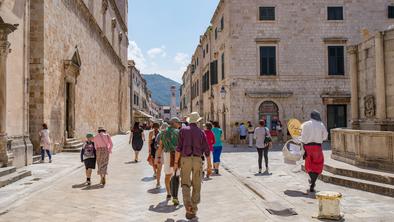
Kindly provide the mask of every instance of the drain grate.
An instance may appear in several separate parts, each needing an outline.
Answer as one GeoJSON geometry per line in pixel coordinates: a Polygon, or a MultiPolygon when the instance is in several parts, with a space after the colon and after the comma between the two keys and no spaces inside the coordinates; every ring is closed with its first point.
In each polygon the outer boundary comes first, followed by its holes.
{"type": "Polygon", "coordinates": [[[291,216],[298,215],[297,212],[295,212],[293,208],[287,208],[282,210],[266,209],[270,214],[278,216],[291,216]]]}

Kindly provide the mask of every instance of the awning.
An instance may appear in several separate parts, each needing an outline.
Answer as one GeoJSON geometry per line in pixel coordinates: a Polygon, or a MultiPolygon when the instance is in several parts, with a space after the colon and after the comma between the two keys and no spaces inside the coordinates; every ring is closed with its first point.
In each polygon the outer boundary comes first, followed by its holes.
{"type": "Polygon", "coordinates": [[[145,118],[150,119],[154,117],[144,112],[139,110],[135,110],[135,114],[134,112],[135,116],[133,117],[138,118],[145,118]]]}

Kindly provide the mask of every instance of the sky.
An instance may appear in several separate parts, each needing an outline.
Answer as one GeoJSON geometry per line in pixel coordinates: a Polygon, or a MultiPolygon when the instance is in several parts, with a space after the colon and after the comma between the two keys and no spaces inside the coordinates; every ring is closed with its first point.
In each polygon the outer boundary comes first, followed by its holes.
{"type": "Polygon", "coordinates": [[[128,35],[129,39],[128,58],[134,60],[138,69],[144,74],[152,74],[157,73],[181,83],[182,79],[182,75],[190,61],[192,55],[199,42],[199,36],[204,33],[207,28],[210,24],[211,19],[219,0],[128,0],[128,35]]]}

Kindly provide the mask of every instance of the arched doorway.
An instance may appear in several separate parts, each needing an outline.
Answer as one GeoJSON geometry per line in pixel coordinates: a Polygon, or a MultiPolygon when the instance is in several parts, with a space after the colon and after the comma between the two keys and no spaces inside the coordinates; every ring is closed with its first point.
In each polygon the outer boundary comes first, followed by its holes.
{"type": "Polygon", "coordinates": [[[266,121],[266,128],[267,126],[270,130],[272,136],[276,136],[277,133],[276,128],[277,124],[278,126],[279,116],[279,109],[277,105],[277,104],[272,101],[265,101],[260,105],[259,110],[259,118],[260,120],[263,119],[266,121]]]}

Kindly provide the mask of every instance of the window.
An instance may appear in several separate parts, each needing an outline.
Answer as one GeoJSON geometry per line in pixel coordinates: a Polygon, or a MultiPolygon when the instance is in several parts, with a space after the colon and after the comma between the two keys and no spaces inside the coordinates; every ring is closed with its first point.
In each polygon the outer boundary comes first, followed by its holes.
{"type": "Polygon", "coordinates": [[[211,62],[210,66],[211,80],[211,85],[214,85],[218,83],[218,62],[216,59],[215,61],[211,62]]]}
{"type": "Polygon", "coordinates": [[[199,64],[199,58],[197,56],[196,65],[197,67],[199,64]]]}
{"type": "Polygon", "coordinates": [[[336,7],[328,7],[327,9],[328,15],[327,13],[328,17],[328,20],[343,20],[343,7],[339,6],[334,6],[336,7]]]}
{"type": "Polygon", "coordinates": [[[262,21],[274,21],[275,19],[275,7],[260,7],[259,10],[259,19],[262,21]]]}
{"type": "Polygon", "coordinates": [[[204,92],[208,91],[210,86],[209,81],[209,72],[206,72],[203,77],[202,82],[202,91],[204,92]]]}
{"type": "Polygon", "coordinates": [[[222,81],[225,77],[225,59],[224,61],[225,58],[224,53],[222,53],[221,58],[222,61],[221,64],[222,79],[222,81]]]}
{"type": "Polygon", "coordinates": [[[276,47],[274,46],[261,46],[260,49],[260,75],[275,75],[277,74],[276,69],[276,47]]]}
{"type": "Polygon", "coordinates": [[[208,53],[209,52],[208,43],[206,46],[206,53],[208,53]]]}
{"type": "Polygon", "coordinates": [[[205,56],[206,52],[205,54],[205,49],[203,49],[203,58],[205,58],[205,56]]]}
{"type": "Polygon", "coordinates": [[[224,17],[222,17],[220,23],[220,29],[223,30],[224,28],[224,17]]]}
{"type": "Polygon", "coordinates": [[[388,18],[390,19],[394,19],[394,5],[390,6],[388,6],[388,18]]]}
{"type": "Polygon", "coordinates": [[[215,31],[215,40],[217,40],[218,34],[218,28],[216,26],[215,31]]]}
{"type": "Polygon", "coordinates": [[[344,46],[328,46],[328,59],[329,75],[344,75],[344,46]]]}

